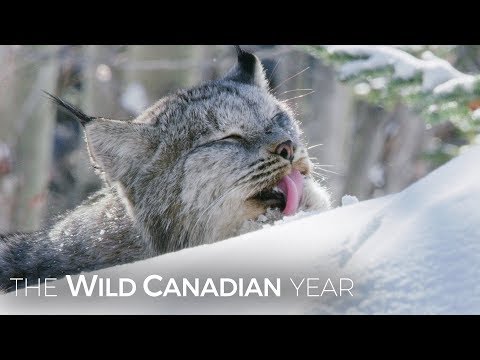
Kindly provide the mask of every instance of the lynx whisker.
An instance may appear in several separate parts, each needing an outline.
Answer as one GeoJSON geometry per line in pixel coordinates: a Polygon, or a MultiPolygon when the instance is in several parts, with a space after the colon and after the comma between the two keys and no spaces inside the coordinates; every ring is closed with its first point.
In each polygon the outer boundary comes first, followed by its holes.
{"type": "Polygon", "coordinates": [[[279,100],[282,102],[286,102],[296,99],[298,99],[312,94],[316,91],[312,90],[311,92],[297,96],[287,99],[283,100],[284,99],[279,100]]]}
{"type": "Polygon", "coordinates": [[[318,167],[326,167],[324,166],[329,167],[333,167],[336,165],[328,164],[318,164],[314,163],[313,166],[318,167]]]}
{"type": "MultiPolygon", "coordinates": [[[[277,68],[282,59],[279,59],[276,63],[271,73],[269,78],[268,79],[269,84],[273,78],[274,75],[276,70],[277,70],[277,68]]],[[[274,90],[269,90],[272,91],[274,90]]]]}
{"type": "Polygon", "coordinates": [[[311,66],[307,66],[306,68],[300,71],[286,79],[279,84],[271,90],[273,92],[282,85],[288,81],[298,76],[309,69],[310,67],[311,66]]]}
{"type": "Polygon", "coordinates": [[[321,167],[316,167],[314,168],[322,171],[323,171],[327,173],[331,173],[339,176],[345,176],[342,174],[338,173],[331,170],[324,169],[321,167]]]}
{"type": "Polygon", "coordinates": [[[302,91],[311,91],[314,89],[294,89],[292,90],[288,90],[283,92],[279,94],[278,95],[278,96],[288,93],[302,91]]]}

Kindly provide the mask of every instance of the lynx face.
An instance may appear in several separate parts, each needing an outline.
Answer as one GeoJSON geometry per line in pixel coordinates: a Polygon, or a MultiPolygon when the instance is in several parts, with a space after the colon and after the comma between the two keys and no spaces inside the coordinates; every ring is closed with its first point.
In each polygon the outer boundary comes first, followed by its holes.
{"type": "Polygon", "coordinates": [[[306,149],[300,138],[299,126],[288,107],[270,94],[260,61],[252,54],[239,50],[238,63],[224,78],[187,90],[182,90],[160,100],[136,119],[130,122],[101,119],[94,119],[86,125],[86,136],[92,161],[104,173],[107,180],[120,188],[130,215],[141,229],[149,246],[158,253],[220,240],[238,234],[245,221],[255,219],[269,208],[276,208],[278,217],[291,215],[300,210],[329,208],[328,197],[323,189],[315,183],[311,176],[311,166],[306,149]]]}

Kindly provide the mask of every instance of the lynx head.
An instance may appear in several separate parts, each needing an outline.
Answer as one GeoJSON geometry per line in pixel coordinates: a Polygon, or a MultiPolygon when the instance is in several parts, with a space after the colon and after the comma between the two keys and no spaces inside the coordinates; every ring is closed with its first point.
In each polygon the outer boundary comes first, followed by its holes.
{"type": "Polygon", "coordinates": [[[270,208],[278,208],[278,214],[292,215],[300,209],[326,209],[329,205],[328,198],[322,188],[314,183],[307,151],[301,139],[299,127],[290,109],[271,94],[260,60],[254,55],[237,47],[238,63],[221,79],[205,83],[187,90],[181,90],[160,100],[131,122],[88,117],[80,113],[75,115],[83,120],[89,150],[93,164],[104,173],[108,182],[118,186],[128,210],[136,225],[141,228],[148,244],[158,253],[175,250],[186,247],[221,240],[239,233],[245,221],[256,219],[270,208]]]}

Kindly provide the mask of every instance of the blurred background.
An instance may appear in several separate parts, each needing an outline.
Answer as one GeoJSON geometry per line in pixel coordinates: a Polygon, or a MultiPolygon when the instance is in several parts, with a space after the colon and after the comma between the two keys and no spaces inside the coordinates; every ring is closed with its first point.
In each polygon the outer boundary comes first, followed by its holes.
{"type": "MultiPolygon", "coordinates": [[[[82,130],[75,120],[56,110],[41,91],[46,90],[82,108],[87,114],[119,119],[131,119],[164,95],[178,88],[194,85],[203,80],[217,79],[235,63],[235,53],[232,46],[217,45],[121,46],[117,45],[71,46],[23,46],[0,46],[0,233],[35,230],[53,223],[57,216],[76,206],[103,185],[88,162],[82,130]]],[[[334,203],[338,207],[342,195],[349,194],[364,200],[400,191],[456,155],[461,147],[469,143],[469,135],[447,121],[432,126],[410,110],[398,99],[388,111],[380,105],[363,100],[359,94],[362,90],[339,82],[334,69],[294,45],[241,45],[255,53],[262,61],[275,94],[280,99],[288,101],[303,124],[304,134],[311,148],[309,152],[317,164],[317,176],[333,195],[334,203]]],[[[480,46],[412,46],[413,52],[428,48],[440,54],[462,72],[473,73],[480,72],[480,46]]]]}

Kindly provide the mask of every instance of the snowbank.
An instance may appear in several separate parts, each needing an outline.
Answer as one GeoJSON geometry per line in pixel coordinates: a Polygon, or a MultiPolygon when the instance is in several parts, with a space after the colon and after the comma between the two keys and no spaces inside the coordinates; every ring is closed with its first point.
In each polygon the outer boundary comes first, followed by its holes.
{"type": "Polygon", "coordinates": [[[134,279],[137,284],[137,292],[132,297],[72,297],[66,279],[53,283],[57,297],[39,297],[21,292],[0,297],[0,313],[248,313],[381,314],[480,313],[480,307],[480,201],[480,172],[478,164],[480,147],[475,147],[400,193],[379,199],[355,203],[323,213],[298,216],[283,223],[218,243],[189,249],[140,262],[111,268],[96,272],[101,277],[134,279]],[[180,297],[150,297],[142,289],[142,281],[152,274],[158,274],[165,278],[233,278],[282,279],[282,296],[180,297]],[[318,278],[321,290],[326,279],[331,279],[334,286],[340,277],[349,278],[354,282],[353,295],[336,296],[332,293],[323,296],[307,297],[303,290],[297,294],[289,279],[318,278]]]}

